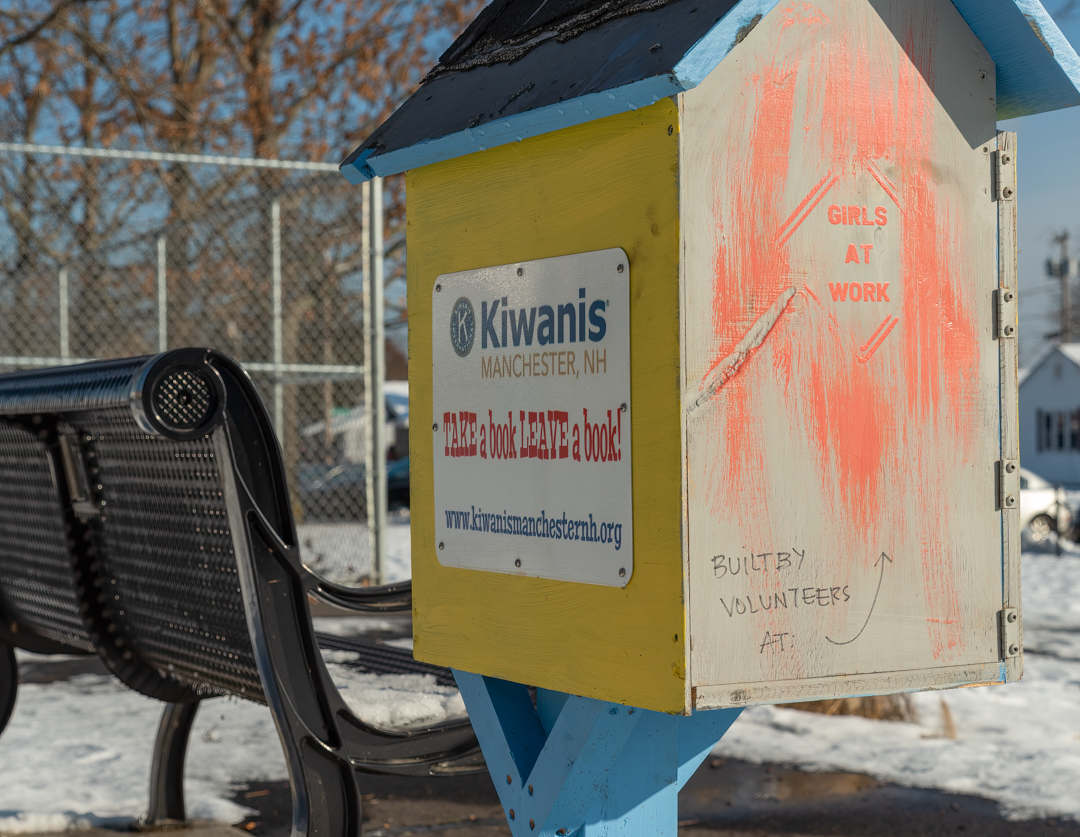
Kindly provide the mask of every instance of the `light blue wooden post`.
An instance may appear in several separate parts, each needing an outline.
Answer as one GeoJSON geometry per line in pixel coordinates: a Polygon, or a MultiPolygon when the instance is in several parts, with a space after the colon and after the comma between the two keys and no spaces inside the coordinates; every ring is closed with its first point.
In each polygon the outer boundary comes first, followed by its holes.
{"type": "Polygon", "coordinates": [[[738,716],[740,709],[720,710],[675,716],[540,689],[535,708],[524,685],[455,670],[455,675],[514,837],[677,837],[677,793],[738,716]]]}

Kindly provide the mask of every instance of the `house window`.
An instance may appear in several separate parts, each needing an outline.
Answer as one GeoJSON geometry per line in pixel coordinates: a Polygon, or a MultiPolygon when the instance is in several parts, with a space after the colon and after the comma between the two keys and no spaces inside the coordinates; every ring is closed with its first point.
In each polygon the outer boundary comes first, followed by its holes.
{"type": "Polygon", "coordinates": [[[1071,412],[1036,410],[1036,450],[1040,452],[1045,451],[1056,451],[1073,450],[1080,451],[1080,408],[1071,412]]]}

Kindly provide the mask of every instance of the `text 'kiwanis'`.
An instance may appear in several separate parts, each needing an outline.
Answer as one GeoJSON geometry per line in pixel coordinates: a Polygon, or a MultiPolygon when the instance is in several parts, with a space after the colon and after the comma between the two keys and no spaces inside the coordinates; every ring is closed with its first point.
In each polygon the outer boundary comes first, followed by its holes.
{"type": "Polygon", "coordinates": [[[570,412],[557,410],[519,411],[507,410],[505,421],[488,409],[486,419],[472,411],[448,411],[443,413],[444,456],[504,460],[524,459],[585,461],[602,463],[621,461],[622,415],[623,407],[599,411],[583,408],[580,417],[571,421],[570,412]]]}

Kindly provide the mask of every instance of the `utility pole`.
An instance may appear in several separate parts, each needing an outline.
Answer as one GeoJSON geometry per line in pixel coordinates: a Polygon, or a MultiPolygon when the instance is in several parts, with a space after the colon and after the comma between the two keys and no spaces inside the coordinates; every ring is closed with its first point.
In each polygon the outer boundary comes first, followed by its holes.
{"type": "Polygon", "coordinates": [[[1070,256],[1069,247],[1069,240],[1070,236],[1068,230],[1064,230],[1052,237],[1052,242],[1060,246],[1060,258],[1056,260],[1052,258],[1046,260],[1046,269],[1047,275],[1053,278],[1058,278],[1061,284],[1061,313],[1060,328],[1057,336],[1060,343],[1070,343],[1072,338],[1071,289],[1071,278],[1078,273],[1077,259],[1070,256]]]}

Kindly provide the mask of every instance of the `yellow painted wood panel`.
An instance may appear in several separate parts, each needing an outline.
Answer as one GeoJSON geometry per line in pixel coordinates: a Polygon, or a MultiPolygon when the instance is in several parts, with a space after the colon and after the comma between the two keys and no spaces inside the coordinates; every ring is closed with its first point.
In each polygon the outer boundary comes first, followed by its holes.
{"type": "Polygon", "coordinates": [[[422,660],[538,686],[669,712],[684,712],[688,704],[683,587],[679,335],[678,113],[674,101],[664,100],[650,107],[412,171],[407,176],[409,347],[410,351],[412,526],[415,656],[422,660]],[[435,278],[444,273],[616,247],[624,248],[630,259],[631,329],[631,395],[634,411],[632,460],[634,516],[634,573],[625,589],[554,581],[443,567],[436,559],[434,538],[431,298],[435,278]]]}

